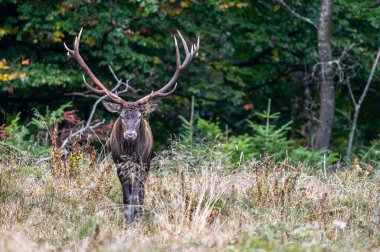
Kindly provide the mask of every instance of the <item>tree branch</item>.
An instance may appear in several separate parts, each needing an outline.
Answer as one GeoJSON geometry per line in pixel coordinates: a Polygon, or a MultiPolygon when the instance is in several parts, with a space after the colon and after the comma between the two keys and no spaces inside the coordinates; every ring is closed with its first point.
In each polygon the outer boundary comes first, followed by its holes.
{"type": "Polygon", "coordinates": [[[347,79],[347,84],[350,96],[353,103],[356,108],[357,104],[356,99],[354,95],[351,87],[350,81],[351,80],[347,79]]]}
{"type": "Polygon", "coordinates": [[[279,3],[283,6],[292,14],[297,18],[307,23],[312,25],[314,28],[318,29],[318,24],[310,19],[301,15],[294,10],[282,0],[274,0],[279,3]]]}
{"type": "Polygon", "coordinates": [[[349,136],[349,138],[347,146],[347,151],[346,156],[349,160],[351,156],[352,146],[355,134],[358,119],[362,103],[363,103],[373,79],[376,69],[380,59],[380,47],[379,47],[376,58],[372,66],[372,68],[365,87],[357,103],[355,101],[350,85],[348,85],[350,94],[351,95],[351,99],[353,99],[355,107],[355,111],[353,120],[349,136]]]}
{"type": "Polygon", "coordinates": [[[66,93],[63,95],[70,96],[79,96],[89,98],[99,98],[99,96],[86,91],[87,92],[78,92],[66,93]]]}
{"type": "Polygon", "coordinates": [[[358,102],[358,106],[362,106],[361,105],[363,102],[370,86],[372,82],[376,69],[380,59],[380,47],[379,47],[375,61],[373,65],[368,79],[364,90],[358,102]]]}
{"type": "MultiPolygon", "coordinates": [[[[83,133],[87,130],[92,130],[98,127],[103,124],[104,124],[105,120],[103,119],[102,121],[92,125],[91,124],[93,116],[99,103],[107,97],[106,94],[105,96],[99,97],[94,104],[91,111],[90,116],[89,116],[85,126],[74,132],[75,133],[70,132],[69,136],[66,137],[58,149],[59,151],[63,150],[70,141],[75,137],[82,134],[83,133]]],[[[38,165],[43,162],[52,159],[52,158],[51,154],[50,156],[42,158],[36,161],[36,165],[38,165]]]]}

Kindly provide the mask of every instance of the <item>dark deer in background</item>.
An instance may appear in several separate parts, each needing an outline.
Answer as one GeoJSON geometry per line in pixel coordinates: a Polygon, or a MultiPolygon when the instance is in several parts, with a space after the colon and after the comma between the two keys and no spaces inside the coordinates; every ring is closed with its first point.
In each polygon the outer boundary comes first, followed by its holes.
{"type": "Polygon", "coordinates": [[[79,52],[80,39],[82,31],[82,28],[74,42],[74,48],[73,50],[64,45],[70,58],[74,58],[92,79],[96,86],[94,87],[87,83],[83,76],[84,82],[88,89],[97,94],[106,95],[114,102],[104,102],[103,104],[108,111],[120,114],[114,125],[110,139],[110,147],[113,160],[117,167],[117,173],[122,186],[123,194],[124,212],[128,223],[133,222],[135,214],[137,201],[142,207],[144,198],[144,186],[150,167],[150,162],[153,143],[153,138],[150,127],[147,121],[142,118],[143,113],[149,113],[154,111],[155,107],[147,102],[152,99],[169,96],[175,91],[177,84],[175,84],[180,72],[188,66],[193,57],[197,55],[199,48],[199,36],[196,44],[192,45],[190,51],[185,40],[178,30],[178,35],[182,42],[186,56],[181,64],[179,48],[175,34],[174,39],[176,54],[176,69],[172,78],[160,89],[136,101],[130,102],[124,100],[116,94],[107,89],[97,78],[86,64],[81,56],[79,52]],[[174,85],[170,92],[169,90],[174,85]]]}

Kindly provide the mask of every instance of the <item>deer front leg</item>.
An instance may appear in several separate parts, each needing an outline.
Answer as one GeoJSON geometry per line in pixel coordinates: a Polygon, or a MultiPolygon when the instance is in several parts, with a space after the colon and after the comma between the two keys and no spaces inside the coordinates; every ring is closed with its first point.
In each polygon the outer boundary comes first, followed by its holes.
{"type": "Polygon", "coordinates": [[[136,204],[130,201],[133,197],[131,193],[132,193],[133,184],[131,180],[130,173],[128,168],[130,168],[128,164],[129,163],[120,163],[118,164],[117,165],[117,172],[122,188],[123,195],[124,213],[126,219],[128,224],[131,224],[134,220],[134,214],[135,210],[133,205],[136,204]]]}
{"type": "Polygon", "coordinates": [[[136,211],[137,201],[139,190],[139,183],[138,178],[134,175],[132,175],[131,180],[131,200],[130,209],[130,213],[133,219],[135,219],[134,218],[136,211]]]}
{"type": "Polygon", "coordinates": [[[144,207],[145,189],[145,185],[148,173],[148,171],[147,166],[142,164],[141,167],[141,169],[139,173],[139,185],[138,198],[139,208],[138,212],[139,216],[143,216],[144,212],[144,207]]]}
{"type": "Polygon", "coordinates": [[[140,183],[140,186],[138,192],[138,202],[139,206],[138,213],[139,216],[143,216],[144,212],[144,198],[145,196],[144,183],[140,183]]]}

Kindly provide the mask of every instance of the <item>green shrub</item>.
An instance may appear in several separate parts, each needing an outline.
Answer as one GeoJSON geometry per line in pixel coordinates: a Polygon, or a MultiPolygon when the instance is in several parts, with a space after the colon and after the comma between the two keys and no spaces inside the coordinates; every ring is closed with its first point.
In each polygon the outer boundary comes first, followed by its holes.
{"type": "Polygon", "coordinates": [[[217,124],[203,119],[201,118],[199,118],[197,122],[197,128],[199,131],[202,137],[208,142],[213,142],[219,140],[224,140],[224,135],[222,131],[217,124]]]}
{"type": "Polygon", "coordinates": [[[301,161],[311,166],[322,165],[325,161],[328,166],[337,160],[337,153],[332,152],[325,156],[323,155],[324,150],[318,151],[311,151],[302,146],[297,146],[295,142],[291,140],[287,137],[291,129],[292,120],[282,125],[278,126],[272,123],[280,118],[280,113],[271,113],[271,101],[269,98],[267,110],[261,113],[256,111],[257,117],[265,123],[256,123],[252,121],[247,121],[252,132],[251,134],[247,133],[240,135],[236,135],[228,137],[221,129],[217,123],[211,122],[201,118],[195,118],[194,113],[194,100],[189,121],[183,117],[180,117],[183,131],[180,135],[181,143],[187,145],[192,148],[198,143],[202,143],[208,146],[214,145],[221,147],[225,154],[229,156],[233,165],[238,166],[243,163],[252,160],[252,158],[259,158],[266,155],[272,156],[279,161],[288,158],[292,162],[296,162],[301,161]]]}
{"type": "MultiPolygon", "coordinates": [[[[313,167],[318,166],[322,166],[324,161],[324,150],[315,151],[311,151],[309,150],[304,147],[300,146],[292,149],[289,154],[292,161],[299,161],[307,164],[313,167]]],[[[327,165],[331,165],[337,161],[338,157],[338,153],[334,152],[330,152],[329,154],[326,154],[326,160],[325,160],[327,165]]]]}
{"type": "Polygon", "coordinates": [[[235,163],[244,160],[249,160],[255,157],[257,158],[263,155],[274,155],[280,159],[284,158],[287,150],[290,150],[294,143],[286,137],[290,130],[291,121],[279,127],[273,124],[272,121],[278,119],[281,113],[271,113],[271,101],[269,98],[267,110],[262,113],[257,112],[256,114],[260,119],[265,121],[265,124],[258,124],[248,120],[249,128],[253,130],[253,134],[251,135],[247,134],[230,137],[225,145],[226,149],[233,153],[233,158],[235,163]]]}
{"type": "Polygon", "coordinates": [[[20,118],[20,114],[17,114],[16,116],[5,129],[4,131],[6,132],[9,137],[6,138],[5,142],[13,146],[18,147],[24,148],[26,139],[29,137],[30,139],[30,133],[27,127],[24,126],[19,124],[20,118]]]}
{"type": "Polygon", "coordinates": [[[371,141],[371,143],[369,147],[365,147],[360,150],[358,154],[361,161],[366,162],[371,162],[375,163],[376,166],[379,166],[380,162],[380,136],[379,134],[379,139],[371,141]]]}
{"type": "Polygon", "coordinates": [[[36,126],[38,130],[41,130],[52,131],[55,126],[62,121],[63,121],[63,114],[64,110],[72,106],[72,105],[71,101],[62,105],[55,110],[51,111],[47,111],[45,115],[41,115],[38,111],[34,109],[34,116],[31,121],[30,125],[36,126]]]}
{"type": "Polygon", "coordinates": [[[10,124],[5,127],[4,131],[7,135],[2,142],[3,146],[9,147],[0,149],[0,152],[10,148],[14,151],[26,151],[30,154],[35,155],[41,155],[49,150],[51,143],[52,142],[48,141],[54,128],[57,124],[63,120],[63,113],[65,109],[71,106],[71,102],[68,103],[64,104],[55,110],[48,112],[44,115],[42,115],[36,110],[34,111],[34,115],[30,123],[26,125],[22,125],[20,122],[20,116],[18,113],[13,120],[11,120],[10,124]],[[41,132],[45,132],[43,139],[40,139],[38,133],[41,132]]]}
{"type": "Polygon", "coordinates": [[[182,132],[181,134],[180,132],[180,139],[183,144],[193,144],[194,132],[194,106],[195,100],[194,102],[194,97],[192,97],[191,106],[190,117],[188,121],[184,116],[179,116],[179,118],[182,122],[181,128],[183,129],[182,132]]]}

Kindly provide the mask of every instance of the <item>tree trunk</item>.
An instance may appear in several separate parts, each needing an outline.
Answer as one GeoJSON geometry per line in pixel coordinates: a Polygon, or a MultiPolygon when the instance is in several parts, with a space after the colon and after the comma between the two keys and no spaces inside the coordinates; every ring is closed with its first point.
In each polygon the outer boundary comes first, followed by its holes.
{"type": "Polygon", "coordinates": [[[330,142],[333,123],[335,106],[334,95],[334,67],[332,63],[331,37],[333,8],[334,0],[321,0],[320,20],[318,28],[318,52],[320,68],[319,78],[320,94],[320,107],[319,126],[317,132],[315,145],[312,149],[317,150],[328,147],[330,142]]]}

